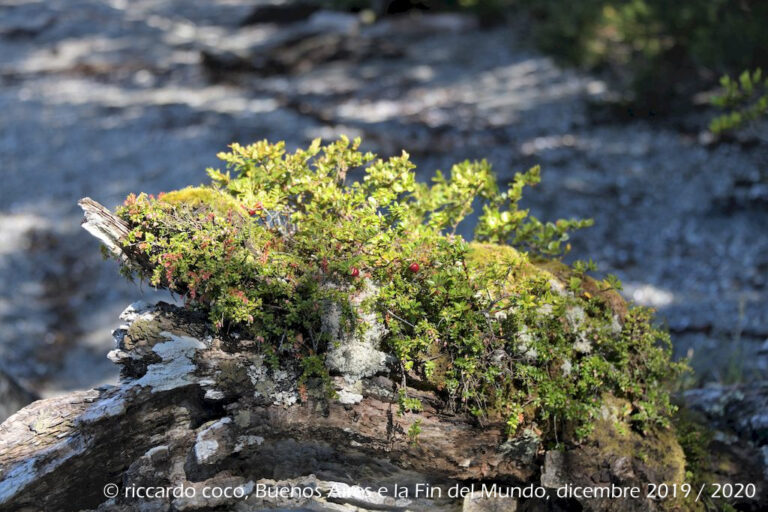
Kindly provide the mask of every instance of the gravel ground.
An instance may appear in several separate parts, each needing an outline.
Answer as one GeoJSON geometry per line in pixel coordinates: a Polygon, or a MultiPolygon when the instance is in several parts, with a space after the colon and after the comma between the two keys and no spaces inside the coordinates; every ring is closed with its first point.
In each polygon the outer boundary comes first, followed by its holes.
{"type": "Polygon", "coordinates": [[[672,120],[620,119],[602,106],[611,93],[598,78],[563,69],[519,41],[515,28],[480,29],[470,19],[449,15],[386,20],[365,26],[354,16],[320,11],[289,24],[272,23],[250,0],[184,1],[71,0],[65,3],[24,0],[0,1],[0,167],[0,366],[28,387],[46,396],[115,380],[113,365],[105,359],[119,312],[129,302],[157,294],[120,279],[114,263],[101,261],[97,243],[79,228],[78,198],[89,196],[112,207],[135,190],[155,193],[205,181],[204,168],[216,164],[215,154],[231,142],[282,138],[292,147],[340,133],[363,136],[368,147],[385,155],[408,149],[426,180],[433,170],[467,158],[488,158],[503,178],[536,163],[543,164],[543,184],[528,193],[528,204],[539,217],[594,217],[596,226],[577,235],[572,258],[592,256],[602,272],[616,273],[625,283],[626,297],[656,307],[672,332],[677,354],[693,356],[694,385],[764,378],[768,365],[768,151],[763,143],[711,143],[704,134],[706,112],[672,120]]]}

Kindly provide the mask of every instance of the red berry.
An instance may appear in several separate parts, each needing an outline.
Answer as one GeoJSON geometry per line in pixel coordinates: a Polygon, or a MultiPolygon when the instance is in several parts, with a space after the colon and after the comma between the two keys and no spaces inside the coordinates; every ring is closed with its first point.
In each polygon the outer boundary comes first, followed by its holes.
{"type": "Polygon", "coordinates": [[[251,216],[255,216],[257,213],[258,212],[254,209],[248,209],[248,214],[251,216]]]}
{"type": "Polygon", "coordinates": [[[414,262],[409,265],[409,267],[408,267],[411,272],[416,273],[420,270],[420,268],[419,264],[414,262]]]}
{"type": "Polygon", "coordinates": [[[359,269],[355,267],[352,267],[350,273],[351,276],[354,277],[358,277],[360,273],[359,269]]]}

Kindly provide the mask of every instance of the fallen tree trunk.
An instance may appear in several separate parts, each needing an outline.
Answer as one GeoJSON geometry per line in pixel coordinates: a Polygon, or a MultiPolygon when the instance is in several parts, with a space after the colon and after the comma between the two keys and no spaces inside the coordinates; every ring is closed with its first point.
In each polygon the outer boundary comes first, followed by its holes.
{"type": "MultiPolygon", "coordinates": [[[[437,393],[408,387],[408,394],[421,400],[423,411],[400,412],[395,385],[386,369],[364,377],[338,366],[330,382],[303,378],[291,368],[275,368],[258,350],[258,342],[232,333],[217,337],[204,318],[191,311],[162,303],[152,306],[136,303],[120,316],[125,323],[114,332],[117,347],[108,357],[122,367],[120,384],[33,403],[0,425],[0,510],[241,510],[303,507],[310,510],[574,510],[657,510],[663,505],[647,498],[647,483],[683,483],[685,458],[672,430],[661,429],[644,435],[631,431],[622,412],[627,404],[608,396],[591,439],[562,450],[547,451],[534,429],[510,439],[499,424],[481,425],[469,415],[452,413],[437,393]],[[613,485],[643,489],[639,497],[627,499],[558,497],[556,491],[570,485],[605,488],[613,485]],[[471,485],[499,485],[489,496],[450,494],[452,486],[469,489],[471,485]],[[540,487],[549,496],[537,499],[513,494],[540,487]]],[[[86,228],[117,254],[127,226],[96,202],[83,200],[86,228]]]]}
{"type": "MultiPolygon", "coordinates": [[[[123,492],[137,486],[241,487],[247,490],[268,480],[295,482],[318,489],[329,482],[389,488],[379,505],[370,496],[339,501],[358,505],[398,507],[393,485],[410,488],[409,499],[399,499],[402,507],[435,505],[435,499],[414,499],[416,484],[446,485],[455,482],[496,482],[517,486],[540,481],[544,452],[534,432],[509,441],[499,425],[480,427],[469,417],[441,412],[440,399],[430,392],[409,390],[426,404],[422,412],[399,414],[393,381],[381,375],[350,384],[340,375],[332,381],[340,398],[311,397],[320,389],[302,390],[297,374],[268,368],[249,340],[224,340],[211,336],[204,320],[172,305],[134,306],[122,315],[127,324],[115,332],[118,347],[109,356],[123,367],[121,385],[36,402],[18,413],[0,427],[0,502],[7,511],[25,506],[47,510],[124,510],[130,510],[135,501],[129,495],[108,501],[103,492],[106,485],[115,482],[123,492]],[[420,432],[415,436],[411,427],[417,420],[420,432]]],[[[607,449],[596,442],[577,447],[555,461],[560,466],[544,468],[546,483],[589,481],[596,475],[639,482],[681,479],[682,456],[671,432],[644,440],[632,433],[624,442],[608,420],[604,422],[601,435],[617,444],[607,449]],[[648,465],[619,452],[638,443],[657,454],[648,465]]],[[[194,500],[186,498],[159,500],[180,510],[205,510],[237,500],[206,499],[198,495],[194,500]]],[[[286,505],[286,499],[251,499],[248,506],[286,505]]],[[[293,499],[294,504],[329,505],[329,498],[293,499]]]]}

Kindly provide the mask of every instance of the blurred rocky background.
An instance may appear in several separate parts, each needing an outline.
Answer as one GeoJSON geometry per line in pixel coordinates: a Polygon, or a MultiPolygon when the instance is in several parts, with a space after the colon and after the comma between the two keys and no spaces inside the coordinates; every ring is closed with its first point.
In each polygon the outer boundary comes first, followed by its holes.
{"type": "MultiPolygon", "coordinates": [[[[217,165],[215,154],[233,141],[284,140],[293,148],[316,137],[363,136],[366,148],[387,156],[406,148],[419,165],[422,179],[463,159],[488,158],[503,179],[538,162],[543,166],[543,184],[528,192],[526,203],[539,218],[593,217],[596,226],[576,234],[571,259],[592,257],[602,274],[612,272],[624,281],[627,299],[656,307],[672,334],[678,357],[690,357],[695,371],[685,385],[717,391],[727,385],[763,381],[768,370],[768,153],[758,129],[726,137],[713,137],[706,127],[714,113],[705,100],[718,75],[713,71],[683,73],[689,61],[675,67],[655,54],[640,61],[664,63],[627,77],[610,51],[585,64],[556,51],[558,38],[545,39],[560,14],[580,21],[587,13],[568,13],[569,2],[546,1],[531,9],[531,2],[427,3],[398,1],[320,2],[252,0],[69,0],[65,1],[3,0],[0,4],[0,390],[5,394],[3,417],[35,395],[51,396],[116,380],[116,368],[106,358],[120,311],[129,303],[157,295],[145,285],[127,283],[117,275],[116,263],[102,261],[95,241],[81,229],[77,200],[86,195],[113,207],[131,192],[155,193],[207,181],[204,168],[217,165]]],[[[757,407],[755,430],[766,433],[768,416],[757,407]]],[[[558,48],[570,51],[587,42],[565,40],[558,48]]]]}

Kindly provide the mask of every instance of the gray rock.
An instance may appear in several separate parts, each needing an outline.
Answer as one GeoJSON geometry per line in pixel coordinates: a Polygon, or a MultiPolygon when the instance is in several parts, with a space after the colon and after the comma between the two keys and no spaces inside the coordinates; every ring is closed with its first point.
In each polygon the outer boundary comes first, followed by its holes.
{"type": "Polygon", "coordinates": [[[567,471],[564,465],[565,461],[565,456],[562,451],[554,450],[548,450],[545,454],[544,464],[541,477],[541,486],[549,488],[559,488],[567,483],[566,477],[567,471]]]}

